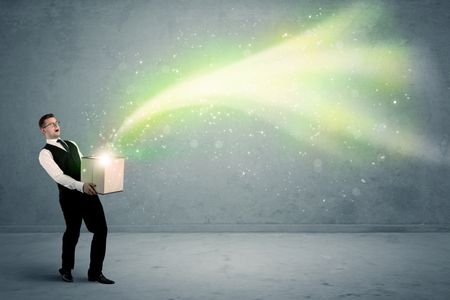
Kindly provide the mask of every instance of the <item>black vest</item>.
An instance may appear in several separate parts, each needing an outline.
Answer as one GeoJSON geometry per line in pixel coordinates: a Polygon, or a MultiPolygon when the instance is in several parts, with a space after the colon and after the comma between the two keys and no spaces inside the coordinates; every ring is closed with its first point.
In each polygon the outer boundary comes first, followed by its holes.
{"type": "MultiPolygon", "coordinates": [[[[54,161],[58,165],[65,175],[67,175],[80,182],[81,166],[81,161],[77,147],[71,142],[65,140],[65,141],[69,148],[69,151],[66,151],[54,145],[47,144],[42,148],[48,150],[52,153],[54,161]]],[[[59,184],[57,184],[59,189],[63,193],[71,192],[73,191],[59,184]]]]}

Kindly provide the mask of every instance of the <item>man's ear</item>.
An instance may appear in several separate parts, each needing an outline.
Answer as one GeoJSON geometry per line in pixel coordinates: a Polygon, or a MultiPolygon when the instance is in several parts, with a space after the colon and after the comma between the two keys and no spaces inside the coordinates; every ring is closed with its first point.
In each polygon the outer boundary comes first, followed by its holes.
{"type": "Polygon", "coordinates": [[[45,135],[45,129],[44,128],[40,128],[40,132],[44,135],[45,135]]]}

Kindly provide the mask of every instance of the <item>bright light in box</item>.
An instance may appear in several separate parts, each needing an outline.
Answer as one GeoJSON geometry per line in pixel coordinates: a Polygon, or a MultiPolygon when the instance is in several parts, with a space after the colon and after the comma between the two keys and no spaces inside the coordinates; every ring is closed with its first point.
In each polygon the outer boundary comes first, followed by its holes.
{"type": "Polygon", "coordinates": [[[112,160],[112,158],[110,154],[105,153],[98,156],[99,161],[102,166],[106,166],[110,164],[112,160]]]}

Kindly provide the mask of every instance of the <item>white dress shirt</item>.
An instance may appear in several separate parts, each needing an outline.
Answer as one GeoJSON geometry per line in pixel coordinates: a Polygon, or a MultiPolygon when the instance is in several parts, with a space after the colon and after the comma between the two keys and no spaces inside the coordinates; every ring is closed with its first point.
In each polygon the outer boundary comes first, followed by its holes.
{"type": "MultiPolygon", "coordinates": [[[[83,187],[84,183],[76,180],[69,176],[64,174],[60,167],[56,164],[50,151],[46,149],[42,149],[39,154],[39,161],[41,165],[53,180],[59,184],[69,189],[76,190],[83,192],[83,187]]],[[[47,139],[47,143],[51,145],[55,146],[65,151],[64,147],[56,141],[59,139],[47,139]]],[[[76,147],[78,151],[80,158],[83,157],[76,143],[71,141],[76,147]]]]}

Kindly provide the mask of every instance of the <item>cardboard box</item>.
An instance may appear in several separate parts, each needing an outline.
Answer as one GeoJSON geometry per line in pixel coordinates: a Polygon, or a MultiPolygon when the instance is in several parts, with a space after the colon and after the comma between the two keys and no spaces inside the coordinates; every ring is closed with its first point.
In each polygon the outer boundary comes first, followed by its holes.
{"type": "Polygon", "coordinates": [[[90,156],[81,158],[81,182],[91,182],[95,184],[95,188],[98,194],[106,194],[123,191],[124,173],[124,157],[104,156],[90,156]]]}

